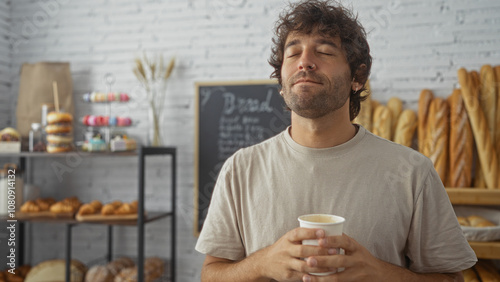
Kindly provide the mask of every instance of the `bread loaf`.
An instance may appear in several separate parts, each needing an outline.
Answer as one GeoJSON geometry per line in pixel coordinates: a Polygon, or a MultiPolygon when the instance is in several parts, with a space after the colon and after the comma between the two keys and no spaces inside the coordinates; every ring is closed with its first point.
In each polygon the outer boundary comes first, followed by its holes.
{"type": "Polygon", "coordinates": [[[361,96],[366,96],[365,100],[361,102],[361,106],[360,111],[358,115],[354,120],[354,123],[360,124],[361,125],[366,129],[369,131],[372,131],[372,101],[371,97],[369,80],[368,80],[365,85],[366,90],[361,93],[361,96]]]}
{"type": "Polygon", "coordinates": [[[388,108],[391,112],[391,136],[390,140],[394,140],[394,137],[398,120],[399,120],[399,117],[403,110],[403,104],[402,100],[396,97],[392,97],[388,100],[387,105],[388,108]]]}
{"type": "Polygon", "coordinates": [[[114,278],[114,277],[107,267],[102,265],[98,265],[91,267],[87,272],[85,276],[85,282],[113,282],[114,278]]]}
{"type": "Polygon", "coordinates": [[[500,275],[496,269],[490,264],[485,262],[486,261],[479,260],[474,267],[475,268],[480,279],[480,281],[485,282],[500,282],[500,275]]]}
{"type": "Polygon", "coordinates": [[[447,185],[450,187],[470,187],[472,183],[472,170],[473,158],[474,142],[472,132],[467,114],[460,91],[459,89],[455,89],[452,95],[447,99],[450,106],[450,123],[449,146],[449,166],[448,181],[447,185]]]}
{"type": "Polygon", "coordinates": [[[417,116],[414,111],[410,109],[405,109],[401,114],[398,120],[395,130],[394,138],[394,142],[409,147],[411,147],[413,139],[417,126],[417,116]]]}
{"type": "MultiPolygon", "coordinates": [[[[484,174],[481,168],[480,158],[476,158],[475,166],[474,179],[474,187],[479,188],[486,188],[486,184],[484,174]]],[[[474,97],[477,97],[477,101],[479,101],[480,97],[480,77],[478,72],[473,70],[469,73],[470,79],[471,77],[472,91],[474,97]]],[[[482,108],[481,104],[478,106],[482,108]]]]}
{"type": "Polygon", "coordinates": [[[449,107],[447,101],[441,98],[434,98],[431,103],[429,108],[428,115],[427,132],[426,130],[424,143],[423,154],[430,158],[443,183],[446,183],[446,179],[448,167],[448,150],[449,128],[449,107]]]}
{"type": "MultiPolygon", "coordinates": [[[[495,122],[497,130],[496,129],[494,139],[494,144],[496,144],[496,148],[495,148],[498,155],[497,154],[500,162],[500,65],[494,68],[496,82],[497,104],[496,109],[495,122]]],[[[500,164],[499,162],[499,166],[500,168],[500,164]]],[[[500,186],[500,182],[499,180],[499,184],[500,186]]]]}
{"type": "Polygon", "coordinates": [[[486,183],[488,189],[493,189],[499,186],[497,184],[498,180],[498,162],[497,155],[490,136],[486,119],[475,94],[478,91],[474,88],[468,73],[464,68],[458,69],[458,79],[462,88],[461,93],[466,107],[477,148],[478,153],[486,183]]]}
{"type": "Polygon", "coordinates": [[[373,117],[373,133],[378,136],[386,139],[389,140],[391,139],[391,133],[392,119],[390,110],[385,106],[383,105],[379,105],[375,110],[373,117]]]}
{"type": "Polygon", "coordinates": [[[434,97],[433,93],[429,89],[425,89],[420,92],[418,111],[418,150],[422,153],[424,149],[425,136],[427,129],[428,112],[430,104],[434,97]]]}
{"type": "Polygon", "coordinates": [[[462,271],[464,278],[464,282],[480,282],[480,281],[474,269],[470,268],[462,271]]]}
{"type": "MultiPolygon", "coordinates": [[[[25,282],[37,282],[46,281],[59,282],[65,281],[65,260],[60,259],[54,260],[45,261],[32,268],[28,273],[25,279],[25,282]]],[[[76,260],[71,260],[70,267],[70,282],[83,282],[85,274],[87,270],[86,266],[82,263],[76,260]]]]}
{"type": "Polygon", "coordinates": [[[469,226],[474,227],[492,227],[497,225],[481,216],[476,215],[472,215],[467,217],[467,220],[469,224],[469,226]]]}
{"type": "Polygon", "coordinates": [[[495,137],[496,119],[496,106],[497,102],[496,87],[496,80],[495,73],[491,65],[483,65],[480,70],[480,88],[479,100],[483,111],[485,115],[488,126],[490,132],[490,136],[493,138],[495,137]]]}

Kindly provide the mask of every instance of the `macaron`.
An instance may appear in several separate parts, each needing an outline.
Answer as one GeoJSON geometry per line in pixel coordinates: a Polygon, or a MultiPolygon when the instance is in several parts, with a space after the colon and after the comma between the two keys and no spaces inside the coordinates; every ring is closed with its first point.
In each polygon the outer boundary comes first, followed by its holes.
{"type": "Polygon", "coordinates": [[[120,93],[120,101],[123,102],[129,101],[129,97],[128,94],[124,93],[120,93]]]}
{"type": "Polygon", "coordinates": [[[117,124],[117,118],[114,116],[110,116],[112,117],[109,117],[108,121],[108,125],[112,126],[116,126],[117,124]]]}

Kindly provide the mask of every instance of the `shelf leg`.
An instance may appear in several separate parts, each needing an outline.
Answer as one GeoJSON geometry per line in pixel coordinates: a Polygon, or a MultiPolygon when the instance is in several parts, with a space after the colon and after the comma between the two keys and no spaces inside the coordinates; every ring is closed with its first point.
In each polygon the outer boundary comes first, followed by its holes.
{"type": "Polygon", "coordinates": [[[177,168],[176,161],[176,151],[172,155],[172,178],[171,176],[172,181],[171,186],[172,184],[172,210],[171,227],[172,233],[171,231],[172,236],[171,241],[171,282],[175,282],[176,253],[176,166],[177,168]]]}
{"type": "Polygon", "coordinates": [[[138,224],[137,228],[138,232],[138,253],[137,270],[138,282],[144,282],[144,187],[145,183],[144,179],[145,167],[145,157],[143,147],[141,147],[139,151],[139,167],[138,194],[138,224]]]}
{"type": "Polygon", "coordinates": [[[70,273],[71,267],[70,269],[71,263],[71,248],[72,224],[67,224],[66,227],[66,252],[65,271],[65,280],[66,282],[70,282],[71,280],[71,271],[70,273]]]}
{"type": "Polygon", "coordinates": [[[108,248],[107,255],[107,262],[108,262],[112,261],[113,255],[112,257],[113,247],[113,230],[112,225],[108,225],[107,240],[107,250],[108,248]]]}

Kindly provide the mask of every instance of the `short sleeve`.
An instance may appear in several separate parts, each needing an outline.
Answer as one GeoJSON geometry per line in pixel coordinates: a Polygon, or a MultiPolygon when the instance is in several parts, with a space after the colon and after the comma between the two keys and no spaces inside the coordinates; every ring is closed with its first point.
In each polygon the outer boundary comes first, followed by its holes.
{"type": "Polygon", "coordinates": [[[425,181],[421,189],[416,191],[418,192],[414,205],[413,215],[407,243],[406,251],[409,261],[409,269],[415,272],[436,273],[450,273],[457,272],[472,267],[477,261],[475,254],[466,240],[460,227],[448,196],[440,179],[434,168],[431,168],[425,181]]]}
{"type": "Polygon", "coordinates": [[[223,166],[220,172],[213,191],[212,197],[207,216],[205,220],[195,248],[198,252],[216,257],[232,260],[240,260],[244,258],[245,254],[244,248],[238,226],[236,208],[233,190],[235,184],[233,178],[234,158],[230,157],[223,166]]]}

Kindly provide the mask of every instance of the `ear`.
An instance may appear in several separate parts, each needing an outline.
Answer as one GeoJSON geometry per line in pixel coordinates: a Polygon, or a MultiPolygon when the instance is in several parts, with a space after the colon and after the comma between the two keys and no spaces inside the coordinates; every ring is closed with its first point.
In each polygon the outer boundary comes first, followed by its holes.
{"type": "Polygon", "coordinates": [[[352,81],[351,84],[351,86],[352,90],[357,91],[363,87],[366,82],[368,78],[368,69],[366,65],[367,64],[361,64],[356,71],[352,81]]]}

